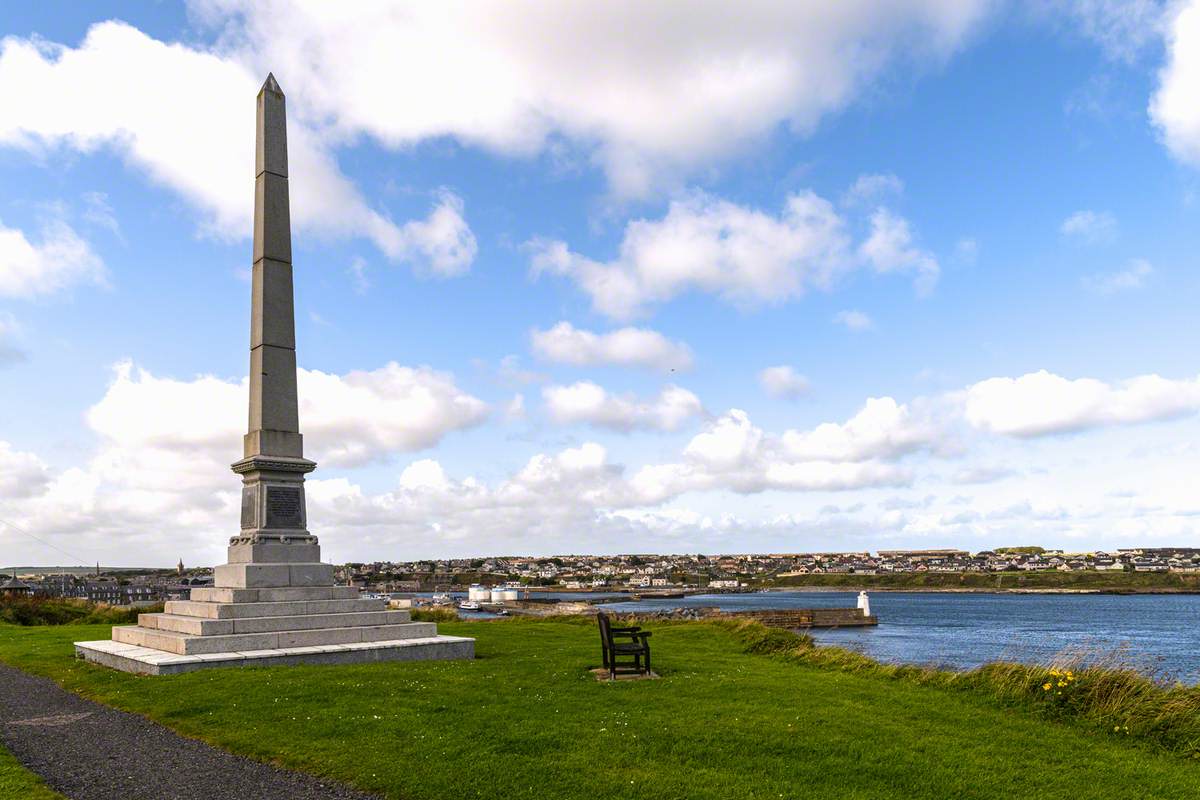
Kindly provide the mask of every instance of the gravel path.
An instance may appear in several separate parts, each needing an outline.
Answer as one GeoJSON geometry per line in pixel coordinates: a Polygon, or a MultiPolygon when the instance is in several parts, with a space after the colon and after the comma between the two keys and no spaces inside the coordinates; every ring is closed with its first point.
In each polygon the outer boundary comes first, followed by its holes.
{"type": "Polygon", "coordinates": [[[48,679],[34,677],[0,664],[0,740],[26,768],[42,776],[51,787],[73,800],[302,800],[369,800],[368,796],[317,778],[255,762],[179,735],[144,718],[86,700],[63,689],[48,679]]]}

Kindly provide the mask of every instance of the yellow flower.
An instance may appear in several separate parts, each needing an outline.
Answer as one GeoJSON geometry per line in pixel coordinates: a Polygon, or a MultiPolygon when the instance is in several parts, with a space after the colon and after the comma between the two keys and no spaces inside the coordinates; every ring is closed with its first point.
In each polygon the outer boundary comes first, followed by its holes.
{"type": "Polygon", "coordinates": [[[1044,683],[1042,687],[1044,690],[1049,691],[1052,687],[1050,683],[1044,683]]]}

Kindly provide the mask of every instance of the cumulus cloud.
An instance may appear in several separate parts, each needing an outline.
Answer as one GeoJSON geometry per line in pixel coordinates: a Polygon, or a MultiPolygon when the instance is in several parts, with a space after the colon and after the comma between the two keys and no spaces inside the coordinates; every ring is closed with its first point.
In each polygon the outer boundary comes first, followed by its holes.
{"type": "MultiPolygon", "coordinates": [[[[847,419],[777,432],[765,431],[737,408],[708,420],[673,456],[626,468],[595,442],[524,458],[497,479],[452,474],[436,459],[424,456],[402,467],[390,488],[368,490],[337,471],[368,452],[419,447],[434,434],[414,435],[400,416],[423,417],[408,395],[438,396],[439,375],[391,366],[345,377],[301,373],[301,392],[319,400],[301,414],[311,449],[324,466],[308,484],[309,512],[329,556],[335,559],[513,551],[532,552],[610,549],[720,550],[750,537],[783,535],[810,543],[833,523],[839,536],[907,537],[906,543],[953,535],[1099,531],[1115,519],[1069,484],[1054,483],[1052,500],[1025,497],[1033,488],[982,450],[992,436],[1028,437],[1194,414],[1200,407],[1200,379],[1173,381],[1149,375],[1118,383],[1066,379],[1043,372],[1014,378],[994,378],[947,395],[901,402],[889,397],[872,398],[847,419]],[[735,506],[715,517],[687,507],[697,496],[729,503],[721,493],[751,494],[790,493],[786,511],[740,517],[735,506]],[[871,501],[871,494],[857,495],[822,516],[823,493],[910,486],[921,481],[923,501],[871,501]],[[980,484],[979,496],[965,513],[956,483],[980,484]],[[353,425],[359,417],[370,417],[380,430],[353,425]],[[959,434],[974,436],[965,452],[954,440],[959,434]],[[349,459],[335,455],[350,442],[349,459]],[[948,474],[941,458],[955,456],[948,474]],[[815,492],[808,506],[797,496],[815,492]]],[[[162,379],[122,364],[105,396],[89,411],[88,422],[100,441],[97,453],[84,465],[55,471],[30,454],[0,444],[0,493],[14,522],[79,552],[136,552],[158,564],[175,560],[179,550],[216,562],[237,519],[237,481],[228,471],[244,424],[245,391],[242,383],[204,377],[186,381],[162,379]],[[180,533],[164,543],[161,522],[168,514],[180,533]]],[[[1184,465],[1170,461],[1148,480],[1156,487],[1174,483],[1182,501],[1154,498],[1154,525],[1185,533],[1192,494],[1184,465]]],[[[1121,523],[1146,527],[1125,504],[1121,523]]],[[[456,412],[442,412],[428,426],[443,429],[456,412]]],[[[1095,484],[1104,505],[1112,485],[1095,484]]],[[[443,393],[457,393],[442,375],[443,393]]],[[[601,389],[599,409],[612,397],[601,389]]],[[[784,502],[775,494],[762,507],[784,502]]],[[[635,407],[655,402],[625,399],[635,407]]]]}
{"type": "Polygon", "coordinates": [[[974,384],[965,391],[964,410],[966,420],[973,426],[995,433],[1025,438],[1084,430],[1103,426],[1133,424],[1194,414],[1200,407],[1200,379],[1171,380],[1155,375],[1145,375],[1112,384],[1089,378],[1070,380],[1043,370],[1016,378],[996,377],[974,384]]]}
{"type": "Polygon", "coordinates": [[[870,204],[875,203],[889,196],[902,193],[904,186],[900,178],[890,172],[881,174],[863,174],[858,176],[855,181],[843,196],[843,203],[850,205],[870,204]]]}
{"type": "MultiPolygon", "coordinates": [[[[778,302],[801,295],[809,288],[829,286],[834,277],[855,267],[844,221],[828,201],[810,192],[790,195],[778,216],[698,193],[673,201],[662,220],[639,219],[627,223],[617,257],[609,262],[596,261],[571,251],[565,242],[536,239],[530,242],[533,275],[547,273],[570,277],[590,296],[594,307],[611,318],[624,319],[643,314],[649,305],[665,302],[687,291],[708,292],[741,307],[778,302]]],[[[889,224],[903,228],[903,236],[893,235],[891,244],[882,241],[868,247],[869,259],[892,269],[905,269],[905,262],[921,259],[908,248],[907,224],[888,214],[889,224]]]]}
{"type": "MultiPolygon", "coordinates": [[[[487,416],[487,404],[457,388],[450,376],[428,369],[403,367],[393,362],[373,371],[354,371],[341,376],[314,370],[298,369],[300,418],[308,455],[330,465],[353,466],[432,446],[449,433],[479,424],[487,416]]],[[[190,380],[157,377],[127,361],[116,366],[113,379],[104,397],[87,412],[89,426],[107,440],[135,450],[160,449],[184,452],[203,450],[224,459],[237,451],[245,426],[248,391],[246,379],[235,382],[207,375],[190,380]]]]}
{"type": "Polygon", "coordinates": [[[1178,3],[1167,27],[1166,39],[1167,61],[1158,76],[1158,85],[1149,105],[1149,113],[1152,121],[1158,128],[1167,146],[1175,157],[1194,166],[1200,166],[1200,104],[1195,103],[1200,91],[1200,0],[1178,3]]]}
{"type": "Polygon", "coordinates": [[[1081,210],[1072,214],[1064,220],[1060,226],[1061,233],[1065,236],[1089,243],[1096,243],[1110,240],[1114,237],[1117,225],[1116,220],[1111,213],[1104,211],[1081,210]]]}
{"type": "Polygon", "coordinates": [[[873,321],[869,315],[864,312],[856,310],[843,310],[834,315],[833,320],[836,323],[844,326],[851,331],[864,331],[872,329],[874,325],[873,321]]]}
{"type": "Polygon", "coordinates": [[[643,367],[665,371],[690,369],[693,359],[691,350],[685,343],[670,340],[657,331],[643,328],[628,327],[602,334],[576,328],[568,322],[563,321],[546,330],[533,330],[530,335],[533,353],[544,360],[576,366],[593,366],[610,365],[643,367]]]}
{"type": "Polygon", "coordinates": [[[796,372],[790,365],[780,365],[763,369],[759,374],[759,381],[763,388],[770,396],[785,399],[796,399],[808,393],[810,389],[810,383],[806,377],[796,372]]]}
{"type": "Polygon", "coordinates": [[[529,155],[564,143],[603,169],[616,195],[641,196],[762,138],[783,124],[800,133],[811,131],[825,114],[843,108],[889,64],[923,65],[943,60],[963,44],[991,5],[985,0],[900,0],[880,6],[850,4],[744,5],[734,19],[722,3],[708,2],[687,5],[622,3],[578,4],[441,2],[418,6],[366,5],[349,18],[319,0],[200,0],[192,5],[222,33],[233,55],[303,87],[306,108],[343,138],[365,134],[392,148],[444,137],[504,154],[529,155]]]}
{"type": "Polygon", "coordinates": [[[681,462],[644,466],[628,479],[635,505],[656,504],[689,492],[724,489],[740,493],[755,493],[773,489],[789,491],[837,491],[868,487],[906,485],[913,479],[909,471],[895,464],[873,459],[835,461],[810,459],[803,453],[796,457],[784,440],[767,434],[752,423],[744,411],[734,409],[713,421],[684,448],[681,462]]]}
{"type": "MultiPolygon", "coordinates": [[[[454,193],[443,189],[435,206],[426,219],[409,221],[399,228],[393,237],[390,226],[382,226],[380,233],[385,252],[394,258],[412,262],[439,277],[456,277],[470,270],[479,249],[474,235],[463,216],[464,202],[454,193]]],[[[352,265],[357,286],[364,282],[364,271],[352,265]]]]}
{"type": "Polygon", "coordinates": [[[31,241],[23,231],[0,224],[0,297],[13,297],[26,298],[50,294],[80,283],[103,283],[106,274],[102,260],[82,238],[63,220],[51,220],[42,227],[40,239],[31,241]]]}
{"type": "Polygon", "coordinates": [[[808,431],[787,430],[781,438],[782,451],[793,461],[859,462],[872,459],[894,459],[917,450],[933,448],[943,439],[944,432],[927,414],[916,412],[908,406],[897,402],[891,397],[869,399],[858,412],[844,423],[823,423],[808,431]]]}
{"type": "Polygon", "coordinates": [[[1101,273],[1084,277],[1085,286],[1102,294],[1111,294],[1117,292],[1141,288],[1147,279],[1153,272],[1152,266],[1145,259],[1133,259],[1125,269],[1110,273],[1101,273]]]}
{"type": "Polygon", "coordinates": [[[879,273],[891,273],[895,272],[914,273],[917,289],[924,293],[930,291],[938,279],[940,268],[936,259],[928,252],[917,248],[908,221],[881,207],[871,215],[871,234],[859,247],[859,255],[879,273]]]}
{"type": "Polygon", "coordinates": [[[1116,61],[1131,62],[1148,46],[1158,38],[1161,32],[1163,12],[1168,3],[1157,0],[1055,0],[1047,5],[1040,7],[1043,11],[1050,11],[1060,14],[1071,30],[1093,41],[1101,47],[1106,56],[1116,61]]]}
{"type": "MultiPolygon", "coordinates": [[[[242,237],[250,234],[253,197],[254,98],[265,74],[221,53],[160,41],[125,23],[112,21],[93,25],[77,48],[35,39],[9,37],[0,42],[0,143],[50,158],[58,147],[89,153],[104,149],[115,152],[155,183],[167,187],[207,214],[203,227],[221,236],[242,237]]],[[[293,109],[288,134],[293,224],[326,235],[367,236],[392,258],[426,258],[433,272],[457,275],[474,256],[474,241],[461,218],[461,201],[445,196],[426,221],[399,226],[370,206],[337,166],[320,128],[308,125],[293,109]]]]}
{"type": "Polygon", "coordinates": [[[624,432],[640,429],[668,431],[676,430],[690,420],[703,415],[703,407],[698,397],[688,390],[672,385],[665,386],[657,397],[649,400],[640,400],[633,396],[613,394],[591,381],[581,381],[567,386],[552,386],[544,388],[542,394],[547,412],[553,421],[560,424],[583,423],[624,432]]]}
{"type": "Polygon", "coordinates": [[[15,450],[9,442],[0,440],[0,499],[11,500],[31,497],[44,491],[50,481],[50,474],[46,464],[34,454],[15,450]]]}

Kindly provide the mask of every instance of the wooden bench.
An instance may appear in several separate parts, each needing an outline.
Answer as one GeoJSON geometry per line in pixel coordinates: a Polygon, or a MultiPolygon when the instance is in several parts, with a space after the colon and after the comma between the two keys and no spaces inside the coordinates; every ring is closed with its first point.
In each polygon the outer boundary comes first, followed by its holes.
{"type": "Polygon", "coordinates": [[[648,638],[652,635],[637,626],[627,627],[612,627],[610,616],[601,611],[597,616],[602,644],[603,666],[608,669],[610,679],[615,679],[617,670],[623,666],[632,666],[638,675],[651,673],[650,649],[648,638]],[[631,659],[625,665],[618,664],[618,658],[631,659]]]}

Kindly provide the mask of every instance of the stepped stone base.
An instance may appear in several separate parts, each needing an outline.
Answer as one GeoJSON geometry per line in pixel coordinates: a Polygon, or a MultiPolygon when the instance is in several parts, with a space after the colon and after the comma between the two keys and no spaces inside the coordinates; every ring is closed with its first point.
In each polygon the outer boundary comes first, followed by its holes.
{"type": "Polygon", "coordinates": [[[302,576],[298,585],[286,585],[298,576],[291,570],[314,566],[333,570],[328,564],[262,564],[230,564],[217,567],[220,586],[193,589],[189,600],[167,602],[162,613],[139,615],[138,626],[114,626],[111,641],[75,642],[77,657],[117,669],[144,674],[170,674],[209,667],[357,663],[386,660],[471,659],[474,655],[474,639],[438,635],[435,623],[412,622],[409,611],[388,609],[386,600],[360,598],[357,588],[306,584],[302,576]],[[282,585],[255,587],[246,585],[259,567],[286,572],[277,578],[282,585]],[[236,581],[228,580],[232,571],[225,567],[236,567],[236,581]]]}

